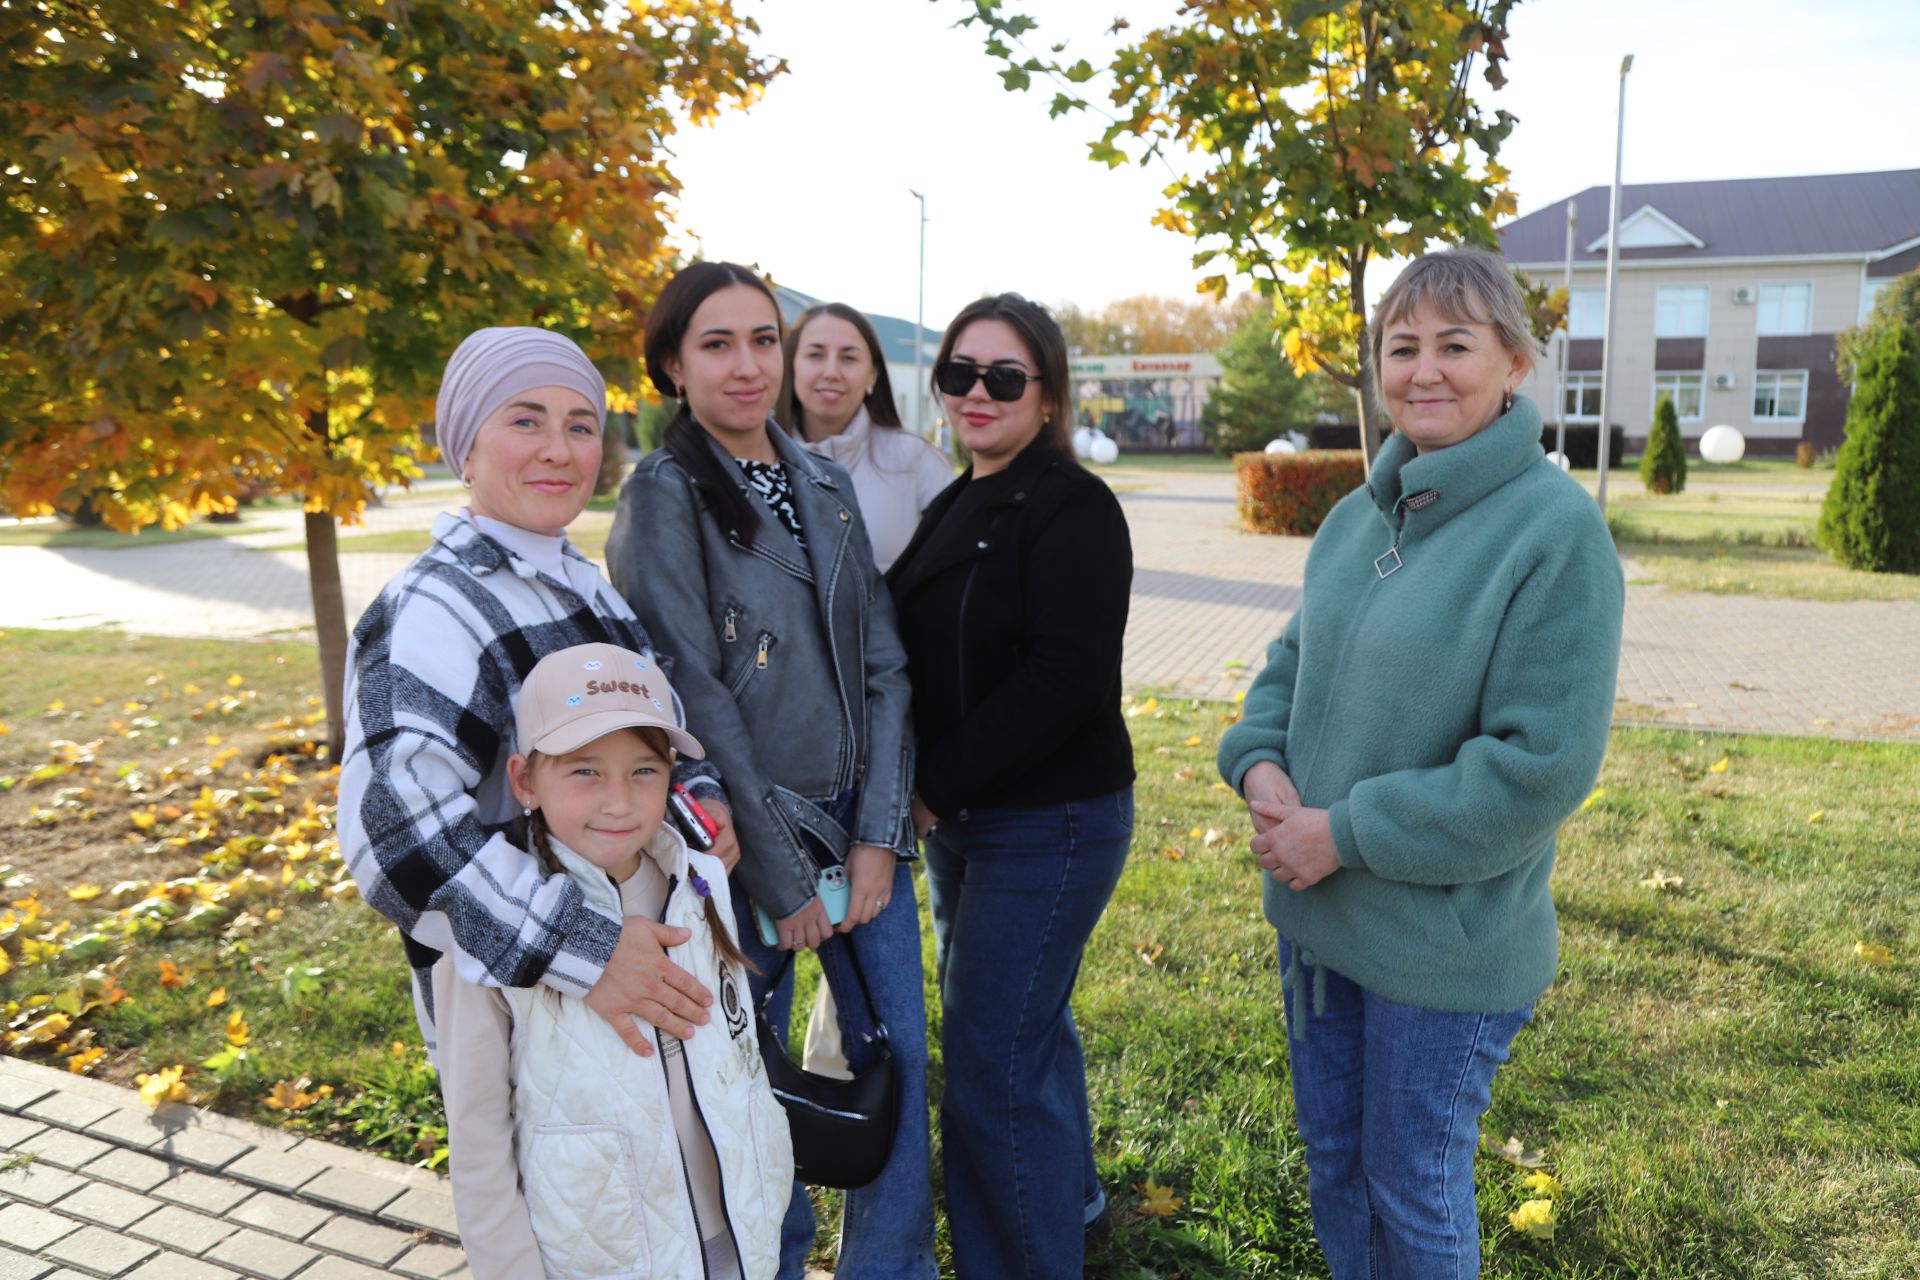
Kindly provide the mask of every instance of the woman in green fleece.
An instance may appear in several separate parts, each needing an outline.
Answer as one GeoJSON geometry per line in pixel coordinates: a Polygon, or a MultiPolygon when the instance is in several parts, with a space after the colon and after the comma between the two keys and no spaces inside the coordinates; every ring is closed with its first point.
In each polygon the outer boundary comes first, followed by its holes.
{"type": "Polygon", "coordinates": [[[1604,754],[1614,697],[1623,604],[1622,574],[1604,519],[1583,489],[1543,457],[1536,408],[1513,394],[1535,355],[1520,295],[1500,258],[1472,248],[1419,258],[1388,289],[1369,335],[1380,393],[1396,430],[1379,452],[1368,485],[1341,500],[1318,531],[1306,566],[1303,599],[1219,748],[1219,769],[1249,804],[1268,920],[1277,928],[1298,1124],[1307,1149],[1313,1222],[1334,1277],[1474,1277],[1480,1262],[1472,1160],[1494,1073],[1556,971],[1557,929],[1549,887],[1557,828],[1590,791],[1604,754]]]}

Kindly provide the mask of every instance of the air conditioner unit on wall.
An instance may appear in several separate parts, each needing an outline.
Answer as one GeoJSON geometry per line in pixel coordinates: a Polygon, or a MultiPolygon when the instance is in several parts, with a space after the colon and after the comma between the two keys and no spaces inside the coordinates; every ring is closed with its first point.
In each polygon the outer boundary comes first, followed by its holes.
{"type": "Polygon", "coordinates": [[[1733,289],[1732,294],[1733,301],[1738,304],[1752,304],[1755,299],[1755,291],[1752,287],[1741,286],[1733,289]]]}
{"type": "Polygon", "coordinates": [[[1733,390],[1736,386],[1736,375],[1729,373],[1715,373],[1713,377],[1712,385],[1715,390],[1733,390]]]}

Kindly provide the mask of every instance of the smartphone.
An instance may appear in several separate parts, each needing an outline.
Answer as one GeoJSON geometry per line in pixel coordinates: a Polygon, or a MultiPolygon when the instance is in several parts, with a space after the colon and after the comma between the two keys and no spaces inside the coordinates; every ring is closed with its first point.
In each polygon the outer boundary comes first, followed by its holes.
{"type": "Polygon", "coordinates": [[[708,853],[715,845],[718,828],[712,817],[703,809],[682,784],[675,783],[670,791],[668,809],[676,826],[691,849],[708,853]]]}
{"type": "MultiPolygon", "coordinates": [[[[818,896],[827,912],[829,923],[836,926],[845,920],[850,901],[850,883],[844,866],[831,866],[821,870],[816,887],[818,896]]],[[[767,912],[756,904],[754,911],[761,940],[766,946],[777,947],[780,941],[776,924],[767,912]]]]}

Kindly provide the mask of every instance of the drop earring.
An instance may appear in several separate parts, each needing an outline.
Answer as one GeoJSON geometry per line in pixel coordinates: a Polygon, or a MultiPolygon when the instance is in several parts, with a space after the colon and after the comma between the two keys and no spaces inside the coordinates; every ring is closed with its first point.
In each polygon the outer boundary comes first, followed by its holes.
{"type": "Polygon", "coordinates": [[[1510,412],[1513,408],[1515,399],[1512,389],[1507,389],[1503,391],[1502,404],[1502,414],[1510,412]]]}

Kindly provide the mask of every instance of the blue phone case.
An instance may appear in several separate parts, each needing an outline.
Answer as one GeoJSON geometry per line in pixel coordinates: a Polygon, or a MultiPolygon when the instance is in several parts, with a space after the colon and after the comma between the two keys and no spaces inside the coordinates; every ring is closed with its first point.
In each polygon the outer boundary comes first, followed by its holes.
{"type": "MultiPolygon", "coordinates": [[[[832,866],[822,869],[816,888],[818,896],[826,910],[830,924],[837,925],[844,921],[850,901],[850,885],[845,868],[841,866],[832,866]]],[[[754,910],[762,943],[771,947],[778,946],[779,938],[776,924],[766,911],[756,904],[754,910]]]]}

